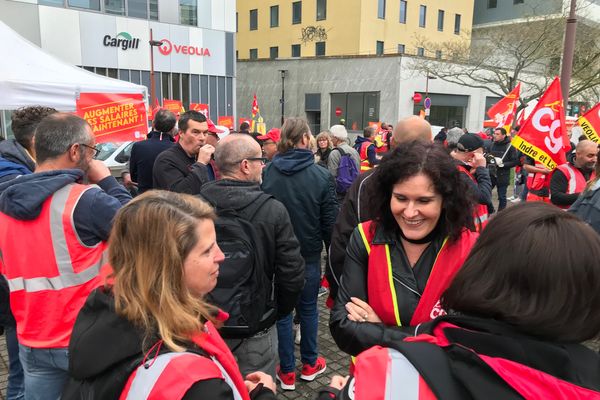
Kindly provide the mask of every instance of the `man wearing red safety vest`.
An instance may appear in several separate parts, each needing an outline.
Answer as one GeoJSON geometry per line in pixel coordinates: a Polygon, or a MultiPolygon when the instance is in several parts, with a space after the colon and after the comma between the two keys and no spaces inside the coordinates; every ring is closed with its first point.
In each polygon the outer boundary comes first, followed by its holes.
{"type": "Polygon", "coordinates": [[[35,173],[12,180],[0,186],[0,268],[8,283],[10,291],[10,305],[16,321],[20,355],[25,375],[25,399],[58,399],[68,376],[68,346],[75,319],[90,292],[103,283],[101,272],[106,272],[106,244],[114,215],[120,207],[131,199],[129,192],[114,179],[105,165],[92,158],[98,153],[91,128],[86,121],[72,114],[57,113],[44,118],[37,127],[34,140],[37,165],[35,173]],[[96,183],[99,188],[79,183],[85,176],[90,183],[96,183]]]}
{"type": "Polygon", "coordinates": [[[359,154],[361,162],[360,165],[360,171],[363,172],[368,170],[372,168],[379,163],[376,154],[376,147],[373,141],[375,133],[375,127],[369,126],[364,129],[363,133],[363,137],[358,136],[353,147],[359,154]]]}
{"type": "Polygon", "coordinates": [[[467,133],[462,135],[459,139],[456,147],[452,150],[451,155],[457,162],[457,167],[461,173],[461,177],[468,182],[478,203],[475,209],[474,222],[478,231],[486,225],[488,220],[488,205],[492,205],[492,187],[490,175],[486,165],[486,160],[483,154],[484,140],[476,134],[467,133]]]}
{"type": "Polygon", "coordinates": [[[550,180],[552,175],[552,171],[534,159],[526,156],[523,167],[527,172],[527,179],[526,183],[528,191],[526,201],[538,201],[550,203],[550,193],[549,189],[550,185],[550,180]]]}
{"type": "Polygon", "coordinates": [[[580,193],[585,189],[587,182],[595,176],[594,170],[597,160],[598,147],[596,143],[585,139],[577,144],[575,156],[573,160],[557,167],[552,176],[550,183],[550,198],[552,203],[560,208],[567,209],[576,201],[580,193]]]}

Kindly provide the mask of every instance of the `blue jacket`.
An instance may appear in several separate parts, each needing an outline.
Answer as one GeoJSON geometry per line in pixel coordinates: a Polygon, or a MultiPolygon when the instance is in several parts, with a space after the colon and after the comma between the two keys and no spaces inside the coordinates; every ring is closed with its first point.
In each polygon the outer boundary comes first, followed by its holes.
{"type": "Polygon", "coordinates": [[[25,166],[32,173],[35,169],[35,162],[30,156],[25,148],[14,139],[9,139],[0,142],[0,155],[7,160],[25,166]]]}
{"type": "Polygon", "coordinates": [[[31,171],[25,166],[6,159],[0,156],[0,183],[8,181],[22,175],[26,175],[31,174],[31,171]]]}
{"type": "Polygon", "coordinates": [[[338,212],[338,204],[335,189],[335,182],[328,170],[315,164],[312,151],[304,149],[294,149],[281,154],[277,154],[271,163],[264,169],[262,190],[271,195],[284,204],[287,209],[297,237],[301,247],[301,254],[307,262],[317,262],[320,258],[323,241],[328,245],[330,241],[332,229],[338,212]]]}
{"type": "Polygon", "coordinates": [[[353,146],[356,151],[360,154],[362,144],[366,142],[370,143],[370,145],[367,149],[367,154],[370,165],[373,166],[379,163],[379,161],[376,156],[376,149],[375,144],[370,141],[369,139],[359,136],[356,140],[354,146],[353,146]]]}

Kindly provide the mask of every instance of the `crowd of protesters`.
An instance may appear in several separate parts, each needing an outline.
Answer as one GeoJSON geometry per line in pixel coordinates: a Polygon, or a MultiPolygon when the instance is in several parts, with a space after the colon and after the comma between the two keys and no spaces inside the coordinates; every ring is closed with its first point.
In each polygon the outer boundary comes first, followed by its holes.
{"type": "Polygon", "coordinates": [[[295,338],[299,338],[300,380],[311,382],[327,371],[327,360],[319,353],[318,321],[327,317],[334,342],[348,356],[349,377],[336,376],[317,395],[319,399],[437,398],[441,399],[600,398],[600,355],[580,344],[600,335],[600,176],[597,144],[585,139],[573,146],[567,163],[551,172],[510,145],[512,133],[498,127],[490,136],[453,127],[434,136],[427,121],[416,116],[404,117],[395,125],[366,126],[353,145],[343,123],[314,135],[304,118],[290,118],[264,135],[254,134],[245,122],[237,132],[226,132],[201,113],[192,110],[177,116],[165,109],[157,112],[146,140],[135,143],[121,185],[97,156],[96,140],[88,123],[77,116],[42,107],[29,107],[12,112],[14,138],[0,142],[0,322],[5,334],[9,360],[8,399],[274,399],[278,390],[296,390],[295,338]],[[319,315],[317,300],[322,287],[328,287],[330,315],[319,315]],[[508,205],[507,192],[513,178],[524,190],[517,193],[522,204],[508,205]],[[496,187],[499,204],[493,204],[492,188],[496,187]]]}

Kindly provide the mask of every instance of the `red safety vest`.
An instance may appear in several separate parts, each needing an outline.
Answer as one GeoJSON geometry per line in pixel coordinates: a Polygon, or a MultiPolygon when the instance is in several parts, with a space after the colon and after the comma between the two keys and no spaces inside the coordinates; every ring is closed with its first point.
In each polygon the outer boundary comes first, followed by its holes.
{"type": "MultiPolygon", "coordinates": [[[[529,173],[527,177],[527,182],[526,184],[529,191],[534,190],[538,191],[544,189],[549,189],[551,173],[543,174],[545,173],[529,173]]],[[[533,201],[541,201],[536,199],[541,197],[533,194],[532,200],[533,201]]],[[[536,167],[540,167],[544,165],[536,161],[535,164],[536,167]]],[[[530,201],[529,195],[527,200],[530,201]]]]}
{"type": "Polygon", "coordinates": [[[118,400],[158,400],[162,399],[177,400],[181,399],[185,394],[196,382],[211,379],[223,379],[231,388],[236,400],[249,400],[250,398],[237,364],[232,353],[224,342],[211,322],[207,322],[203,333],[196,335],[192,339],[195,344],[207,353],[209,357],[189,352],[171,352],[162,354],[152,359],[144,361],[130,376],[118,400]]]}
{"type": "Polygon", "coordinates": [[[368,170],[372,169],[372,167],[369,162],[368,157],[368,149],[373,143],[369,141],[366,141],[361,144],[359,155],[360,159],[361,159],[360,168],[361,173],[368,170]]]}
{"type": "MultiPolygon", "coordinates": [[[[568,163],[564,163],[556,168],[564,174],[568,181],[567,189],[566,194],[574,194],[583,192],[587,184],[586,180],[582,173],[576,168],[568,163]]],[[[559,205],[558,207],[564,209],[568,209],[571,205],[559,205]]],[[[590,180],[595,178],[595,173],[590,174],[590,180]]]]}
{"type": "Polygon", "coordinates": [[[381,131],[376,137],[375,141],[376,149],[375,148],[376,153],[380,154],[385,153],[389,151],[388,144],[388,137],[390,134],[390,132],[386,130],[387,131],[381,131]]]}
{"type": "Polygon", "coordinates": [[[7,279],[10,291],[10,305],[17,324],[17,334],[19,343],[34,348],[55,348],[68,347],[74,323],[77,315],[91,291],[102,284],[106,275],[110,272],[105,251],[107,246],[104,241],[89,247],[81,243],[74,226],[73,213],[80,198],[91,186],[76,184],[69,184],[56,192],[43,203],[39,216],[32,220],[19,220],[0,213],[0,252],[3,261],[2,272],[7,279]]]}
{"type": "MultiPolygon", "coordinates": [[[[474,213],[474,224],[477,232],[481,231],[487,225],[489,218],[488,209],[487,205],[481,204],[478,203],[475,208],[474,213]]],[[[459,171],[463,172],[468,175],[471,180],[477,184],[477,180],[470,172],[467,168],[462,165],[457,165],[459,171]]]]}
{"type": "MultiPolygon", "coordinates": [[[[358,355],[355,369],[354,398],[378,400],[391,399],[426,400],[432,400],[437,398],[418,371],[402,353],[394,349],[376,346],[358,355]]],[[[581,387],[525,365],[507,359],[479,354],[472,350],[474,356],[481,360],[505,382],[525,399],[555,399],[600,400],[600,393],[594,390],[581,387]]],[[[433,335],[423,334],[404,340],[408,342],[428,342],[443,348],[454,344],[443,334],[443,328],[456,326],[443,321],[435,327],[433,335]]]]}
{"type": "MultiPolygon", "coordinates": [[[[394,283],[389,244],[373,244],[374,233],[371,229],[372,220],[359,224],[359,230],[369,256],[367,282],[368,302],[384,324],[391,326],[401,326],[401,322],[394,283]]],[[[437,256],[425,289],[411,319],[410,326],[414,326],[431,320],[446,313],[441,307],[439,301],[442,294],[447,288],[457,272],[462,266],[477,238],[478,234],[465,229],[459,239],[451,245],[446,238],[437,256]]]]}

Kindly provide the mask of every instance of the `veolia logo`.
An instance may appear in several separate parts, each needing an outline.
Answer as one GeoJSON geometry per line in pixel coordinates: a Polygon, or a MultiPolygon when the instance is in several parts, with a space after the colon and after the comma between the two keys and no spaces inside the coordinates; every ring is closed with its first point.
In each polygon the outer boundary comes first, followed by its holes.
{"type": "Polygon", "coordinates": [[[103,43],[105,47],[119,47],[125,51],[129,49],[138,49],[140,41],[140,38],[133,38],[129,33],[125,32],[120,32],[114,38],[109,35],[104,35],[103,43]]]}
{"type": "Polygon", "coordinates": [[[199,56],[211,56],[209,49],[195,46],[191,46],[174,44],[167,39],[161,39],[162,45],[158,49],[161,54],[166,56],[171,54],[174,50],[176,54],[194,55],[199,56]]]}

